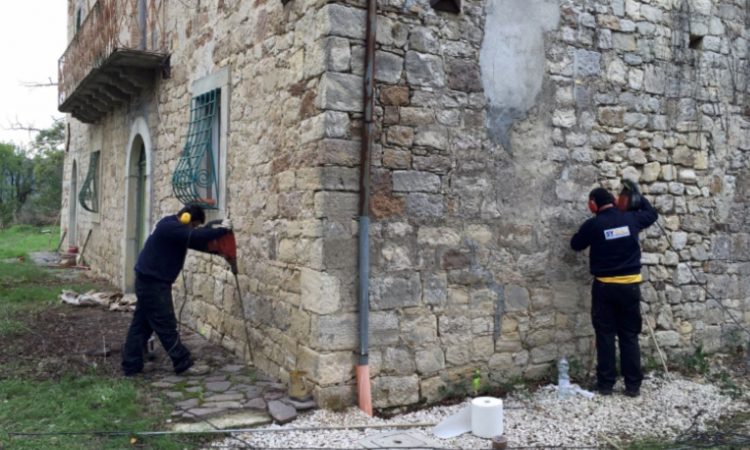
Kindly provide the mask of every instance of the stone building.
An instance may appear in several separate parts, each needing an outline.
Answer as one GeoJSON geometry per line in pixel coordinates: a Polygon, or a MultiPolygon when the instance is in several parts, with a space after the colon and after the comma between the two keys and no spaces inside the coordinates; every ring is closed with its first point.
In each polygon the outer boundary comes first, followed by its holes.
{"type": "MultiPolygon", "coordinates": [[[[659,223],[642,234],[645,315],[668,358],[700,348],[708,352],[747,341],[736,323],[750,324],[750,100],[749,75],[750,10],[745,0],[379,0],[377,6],[373,148],[371,153],[369,366],[375,408],[435,401],[479,369],[487,381],[545,377],[563,354],[587,368],[594,354],[586,255],[570,251],[568,240],[586,217],[586,193],[599,183],[617,192],[623,177],[635,178],[661,214],[659,223]]],[[[357,279],[359,194],[367,8],[365,0],[69,0],[69,48],[60,61],[60,109],[69,114],[62,223],[71,245],[84,245],[92,269],[126,290],[132,289],[134,258],[158,218],[178,211],[181,199],[211,198],[210,218],[232,217],[238,242],[242,311],[227,264],[218,256],[191,254],[174,289],[177,303],[187,300],[182,319],[212,340],[243,354],[243,314],[249,319],[253,364],[285,380],[291,370],[305,370],[320,404],[331,407],[354,403],[358,337],[357,279]],[[196,154],[206,172],[174,177],[196,154]]],[[[654,354],[653,342],[643,333],[644,354],[654,354]]]]}

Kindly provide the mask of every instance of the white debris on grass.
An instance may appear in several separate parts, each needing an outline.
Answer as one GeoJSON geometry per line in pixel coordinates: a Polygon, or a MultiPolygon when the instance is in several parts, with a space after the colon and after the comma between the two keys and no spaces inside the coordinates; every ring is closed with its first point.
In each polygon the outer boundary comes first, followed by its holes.
{"type": "MultiPolygon", "coordinates": [[[[604,446],[612,442],[651,438],[670,441],[693,426],[700,431],[708,423],[728,414],[747,410],[750,397],[735,399],[723,394],[717,386],[687,379],[674,374],[671,381],[658,377],[648,376],[642,385],[640,397],[630,398],[617,391],[611,396],[596,396],[591,400],[578,396],[562,400],[557,397],[556,385],[545,386],[526,396],[512,395],[504,400],[504,433],[510,447],[527,446],[559,447],[564,446],[604,446]]],[[[259,448],[356,448],[359,441],[366,437],[392,430],[386,425],[420,424],[436,424],[469,404],[468,400],[464,404],[433,407],[385,419],[367,416],[355,407],[342,412],[319,410],[299,416],[297,420],[283,426],[273,425],[267,428],[289,431],[237,433],[243,442],[259,448]],[[368,429],[331,430],[325,427],[374,426],[368,429]]],[[[413,430],[420,430],[444,448],[467,449],[490,448],[490,441],[474,437],[469,433],[450,439],[440,439],[432,435],[431,427],[415,426],[413,430]]],[[[213,445],[225,448],[240,443],[235,439],[228,438],[213,445]]]]}

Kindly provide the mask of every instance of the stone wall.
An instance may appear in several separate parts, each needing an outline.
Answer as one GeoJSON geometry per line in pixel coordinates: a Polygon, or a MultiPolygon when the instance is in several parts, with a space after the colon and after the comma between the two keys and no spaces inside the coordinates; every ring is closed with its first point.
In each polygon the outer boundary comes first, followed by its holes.
{"type": "MultiPolygon", "coordinates": [[[[551,373],[553,362],[563,354],[587,367],[594,353],[590,322],[587,256],[570,251],[569,238],[586,218],[585,201],[588,191],[599,183],[617,192],[623,176],[637,179],[662,216],[659,223],[643,235],[644,310],[662,348],[671,356],[700,347],[711,351],[740,339],[730,315],[706,295],[711,294],[741,322],[750,320],[750,300],[747,296],[747,203],[743,181],[750,147],[746,6],[736,2],[532,2],[466,1],[460,15],[433,11],[425,0],[379,2],[376,62],[376,147],[373,159],[372,246],[370,363],[376,408],[435,400],[478,370],[497,383],[519,376],[537,378],[551,373]]],[[[320,105],[331,112],[326,123],[331,130],[347,120],[359,127],[361,105],[356,95],[363,71],[364,7],[363,2],[328,4],[331,27],[327,46],[331,61],[319,92],[320,105]]],[[[310,352],[329,356],[348,379],[320,379],[319,398],[352,402],[351,358],[346,357],[356,339],[354,273],[327,270],[332,279],[324,286],[347,299],[339,313],[325,312],[312,322],[310,352]]],[[[350,195],[356,176],[349,163],[337,165],[349,185],[332,186],[323,196],[339,199],[336,212],[348,219],[356,215],[356,199],[350,195]]],[[[359,133],[321,141],[333,152],[358,148],[359,133]]],[[[644,332],[643,343],[647,355],[654,348],[644,332]]]]}
{"type": "MultiPolygon", "coordinates": [[[[379,2],[376,61],[376,127],[372,174],[370,367],[376,408],[435,401],[478,369],[491,382],[546,376],[560,355],[588,367],[593,356],[587,255],[571,252],[568,239],[587,217],[586,194],[599,183],[617,192],[622,177],[636,178],[661,214],[659,223],[642,234],[645,313],[669,358],[701,347],[709,351],[737,342],[736,325],[712,296],[737,319],[750,324],[747,154],[750,150],[747,6],[737,1],[533,1],[465,0],[460,15],[434,11],[427,0],[387,0],[379,2]]],[[[172,78],[157,82],[152,92],[93,127],[71,122],[72,140],[65,173],[68,178],[73,155],[82,160],[96,138],[102,141],[107,213],[100,216],[89,243],[95,270],[117,281],[122,271],[122,188],[128,132],[135,117],[147,117],[154,143],[152,213],[154,220],[179,208],[169,184],[186,132],[191,82],[229,66],[231,85],[228,155],[228,210],[237,230],[243,313],[250,319],[254,363],[284,380],[291,369],[306,370],[323,407],[353,404],[355,351],[358,345],[356,289],[357,216],[365,21],[364,1],[236,2],[213,0],[196,9],[170,1],[172,78]]],[[[241,354],[245,337],[233,280],[221,258],[192,254],[185,265],[187,291],[180,280],[174,285],[178,308],[187,295],[184,317],[195,329],[241,354]]],[[[646,356],[654,350],[645,332],[641,338],[646,356]]],[[[81,231],[94,221],[79,215],[81,231]]]]}

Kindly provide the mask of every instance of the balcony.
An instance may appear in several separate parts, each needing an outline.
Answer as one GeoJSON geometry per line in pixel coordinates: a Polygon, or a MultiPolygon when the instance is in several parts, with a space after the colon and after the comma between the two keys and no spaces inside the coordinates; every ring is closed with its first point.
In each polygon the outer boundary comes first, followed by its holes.
{"type": "Polygon", "coordinates": [[[70,113],[78,120],[87,123],[95,123],[117,107],[126,103],[154,84],[157,74],[168,74],[169,68],[166,33],[164,29],[166,0],[98,0],[91,9],[63,55],[58,62],[58,111],[70,113]]]}

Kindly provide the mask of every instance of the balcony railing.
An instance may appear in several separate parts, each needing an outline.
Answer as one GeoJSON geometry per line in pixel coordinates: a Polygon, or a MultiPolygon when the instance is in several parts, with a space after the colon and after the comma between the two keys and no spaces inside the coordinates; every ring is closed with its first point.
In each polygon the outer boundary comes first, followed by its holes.
{"type": "Polygon", "coordinates": [[[167,38],[165,28],[165,12],[167,0],[98,0],[91,9],[59,61],[58,109],[63,112],[69,112],[79,120],[89,123],[95,122],[119,105],[127,102],[153,83],[156,72],[160,69],[168,69],[167,38]]]}

